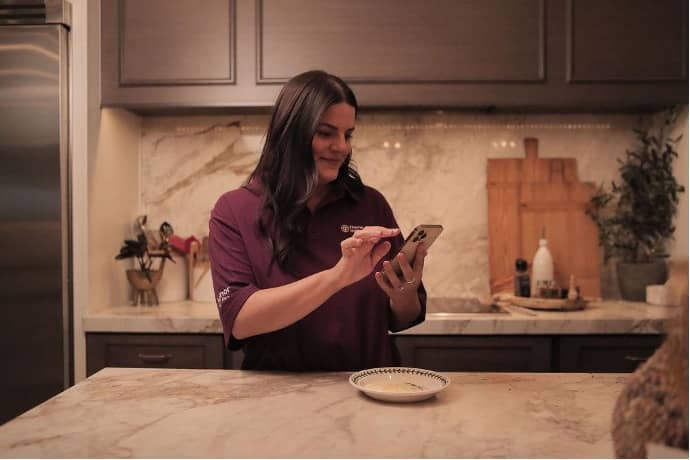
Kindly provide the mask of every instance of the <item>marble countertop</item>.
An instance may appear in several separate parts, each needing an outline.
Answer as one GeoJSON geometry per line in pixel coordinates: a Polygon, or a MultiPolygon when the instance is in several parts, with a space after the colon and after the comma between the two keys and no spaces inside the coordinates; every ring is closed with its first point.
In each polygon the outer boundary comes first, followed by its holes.
{"type": "Polygon", "coordinates": [[[568,374],[446,373],[452,384],[432,399],[416,403],[384,403],[366,397],[348,383],[349,373],[276,373],[228,370],[130,369],[107,368],[0,427],[0,457],[107,458],[201,458],[312,457],[347,458],[375,457],[398,458],[495,457],[530,458],[597,458],[614,457],[609,424],[615,401],[629,374],[568,374]]]}
{"type": "MultiPolygon", "coordinates": [[[[434,299],[430,300],[426,321],[419,325],[398,333],[404,335],[425,335],[464,334],[468,335],[497,334],[656,334],[664,332],[664,322],[676,312],[677,308],[622,301],[609,301],[591,302],[585,310],[561,312],[545,311],[534,311],[512,307],[505,313],[451,313],[442,311],[434,305],[434,299]]],[[[164,303],[158,306],[119,306],[90,311],[82,318],[85,332],[162,333],[223,333],[215,303],[182,302],[164,303]]]]}

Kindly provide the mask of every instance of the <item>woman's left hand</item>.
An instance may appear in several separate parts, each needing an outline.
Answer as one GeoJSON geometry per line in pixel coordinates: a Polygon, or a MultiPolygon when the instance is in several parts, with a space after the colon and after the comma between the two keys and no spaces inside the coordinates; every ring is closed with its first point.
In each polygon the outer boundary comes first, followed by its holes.
{"type": "Polygon", "coordinates": [[[399,253],[396,257],[402,272],[402,276],[399,276],[395,271],[391,262],[386,260],[383,264],[383,271],[375,273],[375,278],[378,284],[381,288],[391,299],[394,304],[402,303],[406,303],[412,298],[417,298],[417,289],[422,279],[424,264],[424,260],[428,252],[423,243],[417,246],[413,267],[411,266],[407,258],[403,253],[399,253]]]}

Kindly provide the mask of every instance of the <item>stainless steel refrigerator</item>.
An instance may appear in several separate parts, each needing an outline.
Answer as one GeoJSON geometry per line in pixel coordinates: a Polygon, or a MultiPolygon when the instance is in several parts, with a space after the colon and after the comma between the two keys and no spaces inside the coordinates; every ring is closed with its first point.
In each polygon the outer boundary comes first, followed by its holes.
{"type": "Polygon", "coordinates": [[[73,383],[73,372],[70,202],[69,174],[70,170],[68,89],[70,6],[67,2],[44,0],[0,0],[0,306],[1,312],[0,351],[2,371],[0,378],[0,424],[5,422],[62,391],[73,383]]]}

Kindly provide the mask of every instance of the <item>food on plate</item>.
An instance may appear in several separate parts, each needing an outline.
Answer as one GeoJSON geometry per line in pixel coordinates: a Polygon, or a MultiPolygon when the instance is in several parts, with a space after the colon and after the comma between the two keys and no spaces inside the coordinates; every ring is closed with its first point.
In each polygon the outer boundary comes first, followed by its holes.
{"type": "Polygon", "coordinates": [[[391,392],[399,393],[410,392],[414,392],[423,391],[427,389],[422,386],[408,382],[373,382],[365,384],[366,388],[371,390],[391,392]]]}

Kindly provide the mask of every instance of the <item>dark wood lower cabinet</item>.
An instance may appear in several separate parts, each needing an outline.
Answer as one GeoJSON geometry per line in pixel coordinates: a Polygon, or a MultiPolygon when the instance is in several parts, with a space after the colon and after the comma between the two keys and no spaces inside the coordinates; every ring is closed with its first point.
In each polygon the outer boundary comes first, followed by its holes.
{"type": "Polygon", "coordinates": [[[244,354],[242,350],[232,351],[224,348],[224,369],[241,369],[241,366],[244,359],[244,354]]]}
{"type": "Polygon", "coordinates": [[[224,367],[223,341],[222,335],[214,334],[140,334],[86,333],[87,357],[87,375],[90,375],[105,367],[183,368],[202,369],[220,369],[224,367]]]}
{"type": "Polygon", "coordinates": [[[425,336],[417,336],[397,335],[394,340],[400,352],[403,366],[424,368],[440,371],[452,371],[529,372],[548,372],[551,368],[551,338],[540,336],[425,336]]]}
{"type": "Polygon", "coordinates": [[[615,336],[609,335],[591,336],[562,336],[557,338],[558,356],[557,362],[558,367],[554,372],[632,372],[641,364],[654,353],[663,341],[663,337],[658,335],[631,335],[615,336]]]}
{"type": "Polygon", "coordinates": [[[621,335],[534,336],[445,336],[433,335],[425,336],[399,335],[394,338],[401,355],[402,365],[444,371],[470,372],[475,371],[514,372],[632,372],[655,352],[664,340],[662,335],[621,335]]]}
{"type": "MultiPolygon", "coordinates": [[[[449,372],[632,372],[653,353],[663,341],[663,335],[575,335],[571,336],[499,335],[474,336],[464,335],[396,335],[393,338],[400,352],[403,366],[416,367],[449,372]]],[[[105,367],[140,367],[218,369],[240,369],[243,357],[242,351],[228,351],[224,347],[222,334],[143,334],[121,333],[86,333],[87,357],[87,376],[105,367]]]]}

